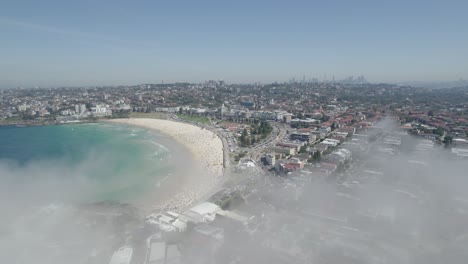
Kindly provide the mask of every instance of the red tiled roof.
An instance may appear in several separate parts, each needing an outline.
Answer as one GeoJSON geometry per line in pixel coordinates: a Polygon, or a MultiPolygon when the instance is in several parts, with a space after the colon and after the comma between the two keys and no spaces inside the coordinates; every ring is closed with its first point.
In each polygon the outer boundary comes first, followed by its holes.
{"type": "Polygon", "coordinates": [[[287,163],[283,165],[283,168],[286,170],[295,170],[300,167],[299,166],[298,164],[297,164],[287,163]]]}
{"type": "Polygon", "coordinates": [[[302,129],[298,129],[297,132],[302,133],[309,133],[315,130],[308,128],[300,128],[302,129]]]}

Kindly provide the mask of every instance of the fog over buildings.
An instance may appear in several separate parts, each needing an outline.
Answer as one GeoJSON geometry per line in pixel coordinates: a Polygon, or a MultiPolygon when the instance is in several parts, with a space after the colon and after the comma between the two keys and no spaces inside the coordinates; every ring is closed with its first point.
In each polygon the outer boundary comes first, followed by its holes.
{"type": "Polygon", "coordinates": [[[463,263],[466,258],[467,232],[466,217],[467,201],[466,182],[466,160],[458,160],[448,157],[446,151],[428,141],[413,138],[398,130],[388,120],[378,124],[379,128],[369,130],[369,136],[378,133],[378,138],[370,144],[364,143],[368,151],[361,153],[353,151],[353,164],[346,173],[336,175],[337,181],[318,179],[310,179],[307,173],[292,174],[280,183],[269,181],[263,189],[251,197],[243,210],[258,212],[263,222],[259,232],[249,239],[243,238],[236,242],[244,249],[238,252],[250,252],[238,263],[419,263],[463,263]],[[402,141],[396,147],[384,142],[389,136],[402,141]],[[392,148],[394,154],[383,151],[383,148],[392,148]]]}
{"type": "MultiPolygon", "coordinates": [[[[221,210],[216,209],[215,217],[196,223],[190,231],[179,232],[159,230],[153,225],[142,222],[143,216],[133,206],[107,203],[72,205],[68,203],[54,203],[44,206],[39,199],[73,200],[79,186],[88,184],[77,170],[71,181],[58,177],[67,169],[58,164],[37,163],[24,168],[4,163],[0,165],[2,180],[0,205],[3,213],[0,228],[1,259],[6,263],[109,263],[109,256],[123,244],[133,248],[133,263],[148,263],[149,253],[143,251],[164,247],[161,263],[236,263],[465,263],[467,257],[468,237],[468,186],[466,159],[455,158],[443,147],[425,139],[416,138],[400,130],[393,118],[386,118],[364,133],[351,144],[344,144],[339,147],[352,150],[352,157],[342,168],[323,177],[314,174],[319,168],[307,164],[304,169],[281,176],[245,169],[232,172],[232,179],[244,178],[238,182],[229,184],[223,192],[229,192],[234,199],[221,210]],[[17,182],[7,180],[33,172],[40,182],[31,181],[17,182]]],[[[99,166],[99,161],[84,161],[83,166],[99,166]]],[[[220,196],[215,196],[208,201],[217,204],[220,196]]]]}

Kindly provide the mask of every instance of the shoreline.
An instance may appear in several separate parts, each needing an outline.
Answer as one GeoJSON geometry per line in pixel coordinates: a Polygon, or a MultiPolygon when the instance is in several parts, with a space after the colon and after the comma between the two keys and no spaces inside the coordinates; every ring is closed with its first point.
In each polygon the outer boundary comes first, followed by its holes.
{"type": "Polygon", "coordinates": [[[177,160],[179,157],[173,157],[177,175],[166,176],[162,185],[155,186],[155,193],[149,194],[141,206],[145,212],[155,212],[163,210],[168,210],[179,211],[184,210],[195,203],[207,198],[218,190],[224,181],[224,159],[223,154],[224,150],[221,138],[212,131],[189,124],[170,120],[143,118],[124,118],[120,119],[100,120],[104,123],[120,124],[140,127],[166,136],[180,145],[183,149],[178,149],[179,153],[184,153],[180,151],[188,151],[192,160],[186,157],[184,160],[177,160]]]}
{"type": "Polygon", "coordinates": [[[49,120],[45,120],[35,121],[28,120],[6,121],[0,121],[0,126],[7,126],[26,127],[45,126],[64,125],[77,124],[94,123],[98,123],[106,120],[102,119],[91,120],[87,119],[84,119],[75,121],[67,122],[60,122],[49,120]]]}

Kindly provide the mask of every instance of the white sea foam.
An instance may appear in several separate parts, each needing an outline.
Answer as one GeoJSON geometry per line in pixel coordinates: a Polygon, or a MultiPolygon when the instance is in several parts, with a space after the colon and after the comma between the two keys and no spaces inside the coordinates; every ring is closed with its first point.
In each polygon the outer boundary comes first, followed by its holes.
{"type": "Polygon", "coordinates": [[[163,145],[156,142],[152,140],[149,141],[160,148],[164,149],[165,151],[169,152],[169,149],[164,146],[163,145]]]}

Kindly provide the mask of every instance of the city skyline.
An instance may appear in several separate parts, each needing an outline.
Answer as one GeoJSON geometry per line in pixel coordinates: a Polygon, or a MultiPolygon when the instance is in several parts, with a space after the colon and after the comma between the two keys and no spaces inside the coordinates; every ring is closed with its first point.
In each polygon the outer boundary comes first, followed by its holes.
{"type": "Polygon", "coordinates": [[[0,69],[0,88],[40,86],[66,86],[123,85],[168,82],[199,82],[210,79],[221,79],[233,83],[288,81],[291,77],[306,78],[342,79],[347,77],[364,75],[370,82],[444,81],[466,79],[467,59],[468,29],[459,25],[468,24],[468,19],[463,13],[468,4],[461,1],[453,1],[442,3],[424,1],[381,3],[370,1],[353,2],[335,1],[325,3],[298,1],[291,3],[273,3],[264,1],[225,3],[211,1],[178,3],[143,2],[138,4],[115,1],[106,3],[84,2],[65,4],[59,1],[45,1],[40,6],[30,1],[18,1],[2,5],[0,13],[0,26],[2,43],[0,69]]]}

